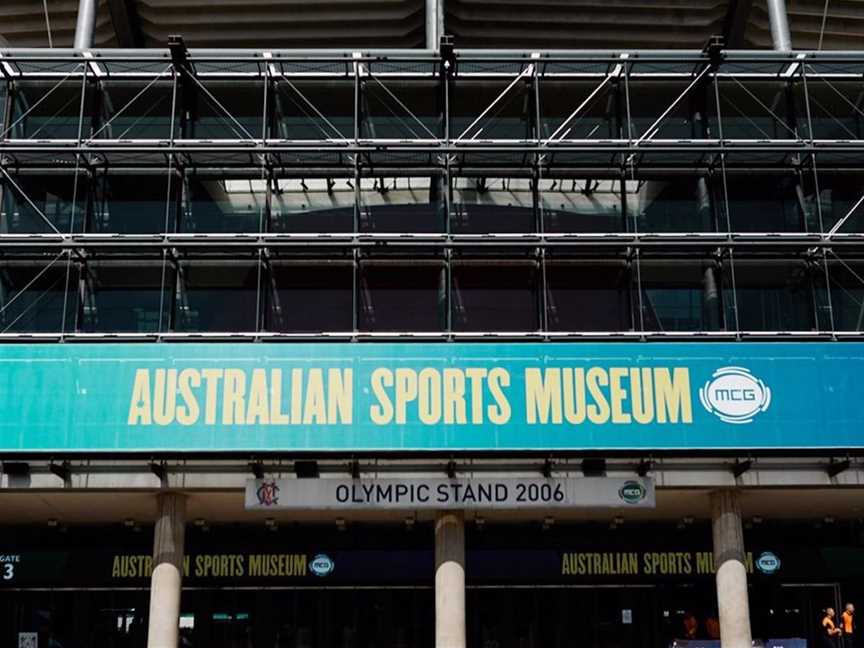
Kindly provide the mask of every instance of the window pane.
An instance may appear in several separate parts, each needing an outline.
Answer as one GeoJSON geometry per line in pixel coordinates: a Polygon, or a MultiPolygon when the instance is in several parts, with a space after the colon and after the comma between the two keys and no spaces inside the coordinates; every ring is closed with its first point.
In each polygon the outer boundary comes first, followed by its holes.
{"type": "Polygon", "coordinates": [[[261,180],[239,179],[206,179],[194,177],[187,179],[187,200],[181,219],[181,232],[237,233],[262,231],[266,207],[266,182],[261,180]]]}
{"type": "Polygon", "coordinates": [[[711,184],[708,177],[678,176],[671,176],[664,178],[648,178],[636,181],[626,181],[626,202],[629,218],[636,222],[630,225],[637,232],[710,232],[716,229],[712,197],[711,184]]]}
{"type": "MultiPolygon", "coordinates": [[[[103,84],[101,121],[96,129],[96,136],[101,139],[167,139],[171,137],[172,84],[170,81],[158,82],[146,89],[146,82],[106,81],[103,84]]],[[[179,120],[175,120],[175,136],[179,129],[179,120]]]]}
{"type": "Polygon", "coordinates": [[[538,298],[536,280],[536,265],[522,262],[487,261],[483,262],[460,262],[453,265],[453,329],[459,331],[533,331],[538,329],[538,298]]]}
{"type": "Polygon", "coordinates": [[[453,191],[451,210],[451,233],[458,234],[519,233],[535,232],[536,228],[533,193],[528,178],[511,178],[457,177],[452,179],[453,191]]]}
{"type": "Polygon", "coordinates": [[[77,307],[77,267],[73,264],[67,269],[67,261],[61,257],[52,264],[50,260],[34,262],[9,262],[0,266],[0,332],[28,333],[61,332],[64,327],[64,305],[66,314],[65,325],[66,331],[73,331],[75,326],[75,311],[77,307]],[[66,293],[67,280],[70,287],[68,297],[66,293]]]}
{"type": "Polygon", "coordinates": [[[622,262],[565,262],[553,261],[547,267],[548,303],[549,314],[548,319],[550,331],[618,331],[631,329],[629,274],[626,264],[622,262]]]}
{"type": "Polygon", "coordinates": [[[441,264],[428,265],[367,262],[361,265],[361,294],[360,329],[366,331],[444,331],[445,320],[446,292],[444,284],[444,270],[441,264]]]}
{"type": "Polygon", "coordinates": [[[276,116],[276,126],[272,136],[278,138],[296,140],[354,138],[354,85],[352,80],[314,81],[292,81],[291,85],[278,79],[274,97],[276,116]]]}
{"type": "Polygon", "coordinates": [[[818,197],[824,231],[828,232],[844,218],[845,220],[836,231],[840,234],[864,232],[864,203],[859,204],[859,200],[864,196],[864,175],[857,173],[842,173],[819,171],[818,176],[819,193],[818,197]]]}
{"type": "Polygon", "coordinates": [[[543,207],[544,231],[552,233],[566,233],[615,232],[622,231],[624,227],[621,208],[622,196],[620,180],[597,180],[586,178],[584,179],[563,179],[555,180],[545,179],[540,181],[541,197],[543,207]]]}
{"type": "Polygon", "coordinates": [[[639,264],[642,289],[643,326],[646,331],[710,331],[722,329],[722,313],[719,289],[719,272],[713,263],[671,260],[657,261],[643,261],[639,264]]]}
{"type": "Polygon", "coordinates": [[[444,188],[443,181],[439,176],[418,178],[362,178],[361,185],[360,231],[374,233],[430,233],[443,232],[445,223],[444,212],[444,188]]]}
{"type": "Polygon", "coordinates": [[[249,332],[255,330],[258,276],[257,264],[242,262],[224,262],[220,264],[198,263],[186,263],[182,264],[181,292],[177,295],[175,329],[181,331],[249,332]]]}
{"type": "Polygon", "coordinates": [[[344,332],[353,330],[353,270],[350,263],[339,262],[312,264],[308,263],[287,264],[276,260],[271,266],[272,285],[269,294],[269,306],[266,311],[266,330],[285,332],[344,332]]]}
{"type": "MultiPolygon", "coordinates": [[[[801,199],[804,195],[800,193],[800,177],[792,172],[781,175],[758,175],[728,174],[726,190],[732,232],[805,232],[804,215],[806,208],[801,199]]],[[[725,218],[720,224],[725,229],[725,218]]]]}
{"type": "Polygon", "coordinates": [[[96,177],[92,211],[87,230],[96,233],[140,234],[170,232],[174,231],[174,221],[176,209],[176,196],[181,182],[178,177],[169,177],[168,173],[156,175],[125,175],[110,173],[96,177]]]}
{"type": "MultiPolygon", "coordinates": [[[[736,260],[734,262],[735,296],[737,300],[739,329],[746,331],[806,331],[815,329],[814,291],[806,265],[800,262],[736,260]]],[[[727,311],[727,321],[734,321],[734,312],[730,312],[733,296],[727,292],[724,301],[727,311]]],[[[727,263],[723,271],[729,272],[730,267],[727,263]]]]}
{"type": "Polygon", "coordinates": [[[89,332],[135,332],[150,333],[164,330],[167,323],[167,314],[172,305],[172,291],[163,291],[163,275],[165,286],[174,286],[174,276],[170,266],[163,268],[162,262],[148,263],[137,262],[129,263],[95,262],[87,265],[86,281],[87,299],[82,309],[83,314],[81,330],[89,332]],[[162,326],[160,327],[160,312],[162,316],[162,326]]]}
{"type": "Polygon", "coordinates": [[[356,196],[352,179],[340,178],[278,178],[273,182],[270,225],[269,230],[275,233],[314,233],[318,232],[349,233],[354,231],[354,216],[356,196]]]}
{"type": "Polygon", "coordinates": [[[12,181],[0,179],[0,189],[2,189],[2,209],[0,209],[0,231],[13,234],[34,233],[54,233],[56,229],[62,233],[81,232],[84,224],[87,184],[83,173],[77,175],[64,173],[56,175],[11,175],[12,181]]]}
{"type": "MultiPolygon", "coordinates": [[[[81,93],[82,85],[80,80],[71,78],[54,87],[57,82],[41,82],[27,81],[17,84],[14,96],[12,120],[13,127],[7,137],[19,139],[77,139],[79,135],[79,116],[81,109],[81,93]]],[[[89,127],[90,117],[87,111],[92,102],[85,101],[84,125],[89,127]]],[[[86,127],[82,132],[82,136],[89,136],[90,130],[86,127]]],[[[88,94],[92,94],[92,90],[88,90],[88,94]]]]}
{"type": "Polygon", "coordinates": [[[864,262],[858,259],[830,260],[828,264],[828,273],[831,289],[831,306],[834,318],[834,329],[838,331],[864,331],[864,262]]]}
{"type": "Polygon", "coordinates": [[[203,88],[196,85],[191,85],[196,112],[182,133],[182,137],[192,139],[254,139],[262,137],[263,111],[263,84],[259,82],[254,83],[231,81],[207,81],[203,88]]]}
{"type": "Polygon", "coordinates": [[[443,136],[443,120],[440,116],[444,109],[439,99],[440,91],[440,84],[420,81],[408,81],[389,78],[367,80],[363,85],[363,98],[366,103],[364,110],[363,137],[386,139],[430,139],[443,136]]]}

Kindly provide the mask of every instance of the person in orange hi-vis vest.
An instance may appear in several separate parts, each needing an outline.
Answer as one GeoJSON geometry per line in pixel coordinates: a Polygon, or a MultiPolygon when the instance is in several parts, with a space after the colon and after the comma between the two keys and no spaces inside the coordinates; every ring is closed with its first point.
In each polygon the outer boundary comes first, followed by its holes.
{"type": "Polygon", "coordinates": [[[825,611],[821,623],[821,629],[820,633],[821,639],[821,645],[825,648],[838,648],[840,638],[842,634],[841,628],[837,627],[835,621],[836,614],[834,609],[829,607],[825,611]]]}
{"type": "Polygon", "coordinates": [[[854,616],[855,609],[853,603],[847,603],[843,612],[841,615],[841,628],[843,632],[843,638],[844,648],[854,648],[857,637],[856,626],[854,616]]]}

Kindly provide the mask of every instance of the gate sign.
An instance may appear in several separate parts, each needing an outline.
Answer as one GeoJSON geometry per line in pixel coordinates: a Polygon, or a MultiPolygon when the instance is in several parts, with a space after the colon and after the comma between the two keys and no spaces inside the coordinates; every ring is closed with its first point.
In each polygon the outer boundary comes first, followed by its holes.
{"type": "Polygon", "coordinates": [[[0,345],[0,452],[245,452],[577,450],[864,449],[860,410],[864,397],[864,343],[693,343],[471,343],[167,344],[80,344],[0,345]]]}
{"type": "Polygon", "coordinates": [[[620,479],[599,477],[569,478],[509,478],[423,478],[345,479],[328,478],[312,479],[254,479],[247,482],[245,500],[247,510],[341,510],[352,509],[425,510],[460,509],[465,510],[575,508],[655,508],[655,492],[653,480],[649,478],[620,479]]]}

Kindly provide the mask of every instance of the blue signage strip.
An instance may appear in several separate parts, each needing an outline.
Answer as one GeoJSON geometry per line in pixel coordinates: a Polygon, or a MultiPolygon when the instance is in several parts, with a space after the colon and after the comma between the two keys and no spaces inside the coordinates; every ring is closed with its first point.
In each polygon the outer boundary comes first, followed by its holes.
{"type": "Polygon", "coordinates": [[[237,451],[488,450],[864,448],[860,409],[864,394],[864,343],[494,344],[405,344],[78,344],[0,346],[0,451],[237,451]]]}

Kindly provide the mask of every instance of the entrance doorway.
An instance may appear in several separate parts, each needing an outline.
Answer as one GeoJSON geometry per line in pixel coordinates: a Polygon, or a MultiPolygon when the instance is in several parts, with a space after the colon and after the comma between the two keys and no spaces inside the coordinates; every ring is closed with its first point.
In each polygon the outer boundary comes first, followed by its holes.
{"type": "Polygon", "coordinates": [[[492,587],[468,587],[466,602],[468,645],[480,648],[562,648],[576,645],[600,648],[648,648],[654,645],[657,629],[652,586],[609,587],[574,586],[492,587]]]}
{"type": "Polygon", "coordinates": [[[837,583],[798,584],[794,583],[785,583],[770,587],[754,586],[751,590],[750,600],[751,622],[754,636],[767,640],[772,639],[801,638],[807,640],[808,646],[819,646],[820,624],[825,608],[833,607],[839,615],[842,610],[840,588],[837,583]]]}

